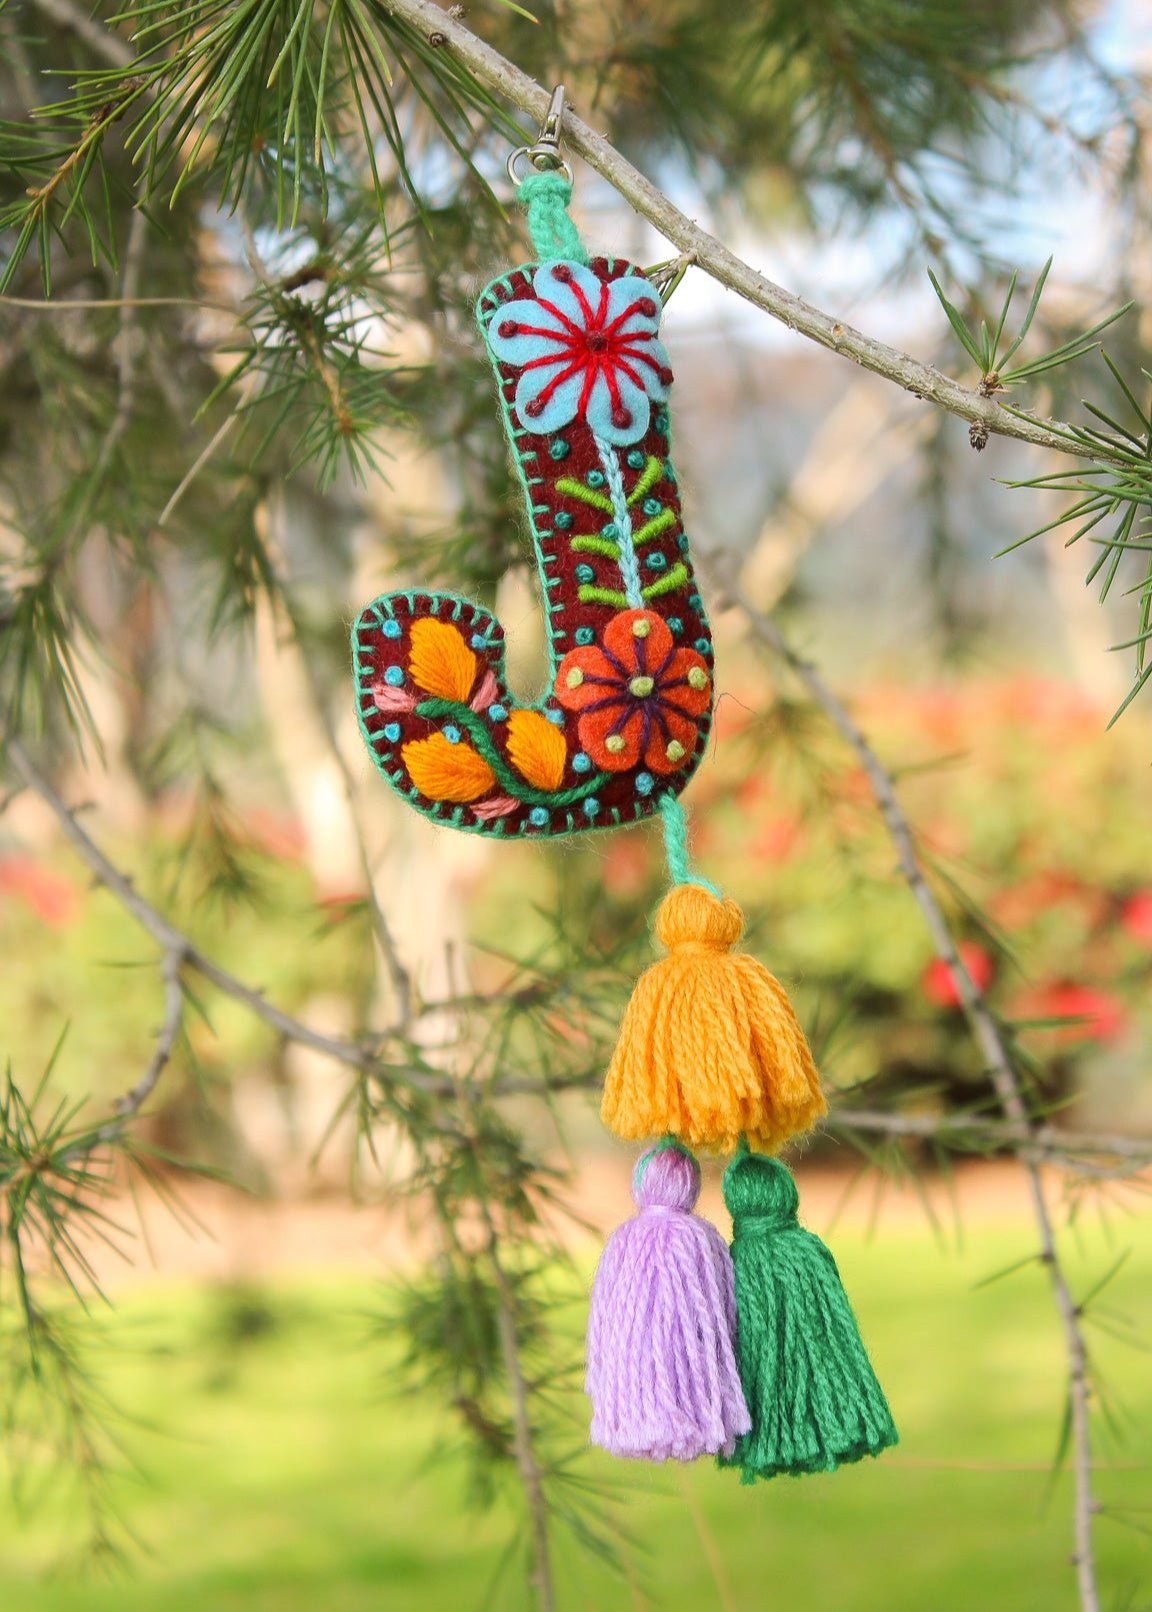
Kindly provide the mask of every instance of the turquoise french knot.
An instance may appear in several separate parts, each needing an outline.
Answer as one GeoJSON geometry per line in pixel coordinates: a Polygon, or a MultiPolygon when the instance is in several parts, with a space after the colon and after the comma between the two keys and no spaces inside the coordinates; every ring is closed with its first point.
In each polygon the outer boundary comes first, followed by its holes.
{"type": "Polygon", "coordinates": [[[687,553],[689,548],[689,540],[686,534],[682,533],[677,540],[677,546],[681,553],[687,553]]]}
{"type": "Polygon", "coordinates": [[[613,522],[608,522],[601,530],[600,535],[608,541],[618,541],[620,534],[618,526],[613,522]]]}
{"type": "Polygon", "coordinates": [[[542,827],[547,825],[550,819],[550,813],[546,808],[540,807],[535,807],[529,814],[529,821],[533,826],[542,827]]]}
{"type": "Polygon", "coordinates": [[[647,796],[651,794],[655,781],[653,775],[647,772],[639,772],[635,779],[635,788],[640,795],[647,796]]]}
{"type": "Polygon", "coordinates": [[[577,645],[584,646],[591,645],[595,639],[594,629],[586,626],[577,627],[574,635],[577,645]]]}
{"type": "Polygon", "coordinates": [[[667,626],[674,637],[678,637],[684,630],[684,625],[682,619],[678,617],[667,618],[667,626]]]}
{"type": "Polygon", "coordinates": [[[597,815],[600,809],[600,802],[594,797],[587,797],[583,803],[583,808],[585,815],[591,818],[597,815]]]}
{"type": "Polygon", "coordinates": [[[557,438],[550,444],[549,451],[550,457],[554,460],[559,461],[566,457],[570,451],[570,445],[565,439],[557,438]]]}
{"type": "Polygon", "coordinates": [[[398,687],[402,685],[404,681],[404,671],[401,666],[393,664],[387,667],[384,673],[384,682],[388,685],[394,687],[398,687]]]}
{"type": "Polygon", "coordinates": [[[574,573],[577,582],[585,584],[592,583],[595,579],[595,571],[592,566],[585,564],[580,564],[576,566],[574,573]]]}
{"type": "Polygon", "coordinates": [[[598,489],[603,487],[605,483],[605,476],[603,472],[598,470],[593,470],[588,473],[586,479],[587,485],[593,489],[598,489]]]}
{"type": "Polygon", "coordinates": [[[627,455],[626,461],[629,467],[634,470],[639,470],[643,469],[646,462],[645,454],[639,450],[633,449],[627,455]]]}
{"type": "Polygon", "coordinates": [[[557,529],[562,530],[568,530],[574,525],[574,518],[572,514],[566,511],[560,511],[555,516],[554,523],[557,529]]]}
{"type": "Polygon", "coordinates": [[[488,716],[494,722],[501,723],[507,720],[508,714],[507,708],[501,704],[495,703],[488,707],[488,716]]]}
{"type": "Polygon", "coordinates": [[[667,567],[667,560],[665,555],[658,551],[653,551],[645,557],[645,565],[648,569],[656,571],[664,571],[667,567]]]}
{"type": "Polygon", "coordinates": [[[573,759],[572,765],[574,771],[581,774],[585,774],[591,771],[593,764],[591,759],[585,752],[578,752],[573,759]]]}
{"type": "Polygon", "coordinates": [[[565,715],[563,711],[557,708],[547,708],[544,713],[545,717],[556,726],[563,726],[565,722],[565,715]]]}
{"type": "Polygon", "coordinates": [[[397,743],[401,736],[401,728],[399,724],[395,723],[389,723],[382,730],[385,738],[391,743],[397,743]]]}
{"type": "Polygon", "coordinates": [[[446,724],[442,730],[443,736],[449,743],[454,745],[459,743],[462,737],[460,729],[452,724],[446,724]]]}
{"type": "Polygon", "coordinates": [[[644,514],[650,517],[656,516],[662,512],[663,506],[660,500],[653,497],[648,497],[643,502],[641,506],[644,514]]]}
{"type": "Polygon", "coordinates": [[[385,620],[382,626],[383,636],[389,639],[397,639],[401,637],[402,630],[399,622],[393,619],[385,620]]]}
{"type": "Polygon", "coordinates": [[[474,633],[471,637],[471,648],[478,650],[482,650],[490,647],[487,639],[482,633],[474,633]]]}
{"type": "Polygon", "coordinates": [[[694,640],[694,646],[699,653],[710,656],[712,653],[712,644],[710,640],[706,638],[701,637],[694,640]]]}
{"type": "Polygon", "coordinates": [[[667,435],[669,428],[669,416],[666,410],[660,410],[656,413],[654,421],[655,428],[661,435],[667,435]]]}

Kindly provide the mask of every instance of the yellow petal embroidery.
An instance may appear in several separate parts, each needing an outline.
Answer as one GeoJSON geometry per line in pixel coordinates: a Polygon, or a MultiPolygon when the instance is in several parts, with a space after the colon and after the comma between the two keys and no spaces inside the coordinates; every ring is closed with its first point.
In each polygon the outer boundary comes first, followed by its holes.
{"type": "Polygon", "coordinates": [[[508,754],[517,771],[535,788],[549,791],[558,789],[563,779],[566,757],[566,744],[563,731],[538,712],[529,710],[515,710],[508,718],[508,754]]]}
{"type": "Polygon", "coordinates": [[[415,621],[411,630],[411,651],[409,669],[413,680],[419,688],[433,696],[467,703],[476,677],[477,663],[476,656],[457,629],[446,623],[427,618],[415,621]]]}
{"type": "Polygon", "coordinates": [[[409,742],[402,747],[401,756],[413,783],[420,792],[431,800],[459,803],[469,803],[488,793],[495,785],[495,777],[489,765],[477,751],[465,743],[453,743],[437,732],[426,739],[409,742]]]}

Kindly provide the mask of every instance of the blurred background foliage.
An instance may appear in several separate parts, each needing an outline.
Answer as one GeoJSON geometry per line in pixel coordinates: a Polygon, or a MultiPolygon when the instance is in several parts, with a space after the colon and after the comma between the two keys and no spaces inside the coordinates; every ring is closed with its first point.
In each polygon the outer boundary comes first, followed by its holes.
{"type": "MultiPolygon", "coordinates": [[[[478,845],[408,820],[360,751],[347,677],[346,622],[382,587],[446,583],[499,609],[521,689],[539,683],[544,650],[520,514],[471,310],[479,286],[526,251],[502,169],[523,122],[436,35],[380,0],[27,0],[0,8],[0,687],[5,733],[139,893],[242,987],[221,990],[187,967],[170,1062],[139,1120],[103,1122],[152,1058],[165,990],[155,942],[66,843],[45,795],[9,764],[0,827],[0,1020],[11,1079],[0,1128],[0,1336],[8,1361],[6,1564],[28,1608],[165,1603],[293,1607],[321,1508],[349,1580],[332,1604],[460,1604],[511,1542],[499,1605],[531,1600],[531,1471],[542,1485],[562,1569],[560,1605],[757,1604],[763,1528],[784,1551],[794,1605],[829,1605],[817,1532],[827,1517],[861,1562],[837,1605],[1020,1605],[1040,1581],[1067,1595],[1061,1520],[1032,1530],[1059,1433],[1063,1370],[1035,1265],[974,1299],[965,1286],[1032,1248],[1023,1202],[950,1264],[923,1229],[900,1223],[889,1248],[846,1231],[851,1287],[894,1393],[910,1462],[747,1498],[704,1473],[649,1483],[587,1458],[578,1378],[579,1301],[596,1236],[620,1213],[628,1160],[603,1140],[585,1089],[599,1078],[663,879],[658,842],[644,827],[554,848],[478,845]],[[99,1239],[135,1224],[129,1190],[159,1191],[190,1224],[219,1202],[201,1172],[220,1173],[273,1206],[354,1196],[370,1218],[404,1207],[420,1235],[387,1237],[388,1290],[179,1288],[164,1309],[137,1295],[109,1322],[84,1311],[127,1279],[99,1239]],[[137,1590],[32,1586],[63,1537],[108,1561],[134,1553],[136,1529],[157,1551],[137,1590]],[[913,1572],[912,1536],[936,1547],[948,1515],[950,1564],[913,1572]],[[254,1012],[253,992],[315,1032],[311,1044],[254,1012]],[[680,1552],[690,1525],[696,1566],[663,1578],[642,1565],[680,1552]],[[380,1511],[411,1478],[413,1500],[374,1541],[380,1511]],[[995,1469],[981,1498],[962,1491],[966,1462],[995,1469]],[[473,1534],[464,1505],[496,1508],[473,1534]]],[[[1147,18],[1126,0],[561,3],[520,8],[489,0],[465,23],[572,104],[683,207],[785,286],[992,394],[979,331],[1056,254],[1006,402],[1065,420],[1086,462],[994,439],[977,455],[964,425],[802,343],[691,270],[667,309],[678,380],[674,424],[692,531],[840,690],[897,781],[932,886],[1005,1038],[1035,1122],[1136,1135],[1148,1128],[1152,945],[1147,698],[1106,723],[1145,678],[1149,622],[1147,18]],[[1130,303],[1084,355],[1049,369],[1042,360],[1130,303]],[[972,341],[959,340],[924,276],[930,266],[972,341]]],[[[805,1156],[814,1171],[916,1180],[927,1204],[957,1156],[1001,1150],[963,1122],[1000,1113],[951,979],[921,923],[860,766],[735,604],[715,613],[721,690],[716,741],[689,794],[699,863],[746,905],[755,949],[794,987],[836,1110],[805,1156]],[[852,1108],[892,1124],[854,1129],[852,1108]]],[[[1110,1219],[1116,1160],[1072,1181],[1109,1228],[1072,1257],[1085,1307],[1125,1246],[1137,1249],[1107,1303],[1140,1306],[1148,1222],[1110,1219]]],[[[580,171],[576,207],[587,241],[651,264],[668,249],[592,172],[580,171]]],[[[1115,1349],[1094,1381],[1104,1438],[1147,1422],[1147,1380],[1115,1349]]],[[[1146,1547],[1131,1530],[1100,1546],[1116,1605],[1136,1606],[1146,1547]]],[[[1129,1523],[1147,1499],[1140,1463],[1116,1454],[1105,1505],[1129,1523]]]]}

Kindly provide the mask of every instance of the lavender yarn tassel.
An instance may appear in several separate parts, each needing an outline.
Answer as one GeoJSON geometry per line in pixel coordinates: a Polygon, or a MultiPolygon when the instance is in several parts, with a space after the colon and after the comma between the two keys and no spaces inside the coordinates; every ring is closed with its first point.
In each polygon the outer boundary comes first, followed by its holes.
{"type": "Polygon", "coordinates": [[[633,1177],[632,1194],[639,1212],[615,1231],[604,1250],[595,1275],[588,1327],[586,1389],[593,1406],[591,1441],[616,1455],[659,1461],[732,1453],[736,1438],[751,1428],[734,1356],[735,1316],[733,1272],[729,1251],[715,1227],[692,1213],[700,1192],[700,1170],[693,1156],[677,1143],[663,1143],[641,1156],[633,1177]]]}

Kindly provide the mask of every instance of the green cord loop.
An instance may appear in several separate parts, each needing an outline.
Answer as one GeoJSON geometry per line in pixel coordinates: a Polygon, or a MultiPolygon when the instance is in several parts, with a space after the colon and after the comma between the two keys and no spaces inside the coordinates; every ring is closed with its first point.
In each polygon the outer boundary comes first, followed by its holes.
{"type": "Polygon", "coordinates": [[[518,200],[526,215],[533,246],[541,263],[563,260],[587,264],[590,257],[581,242],[575,225],[566,211],[572,194],[572,183],[559,171],[550,170],[531,173],[521,182],[518,191],[518,200]]]}

